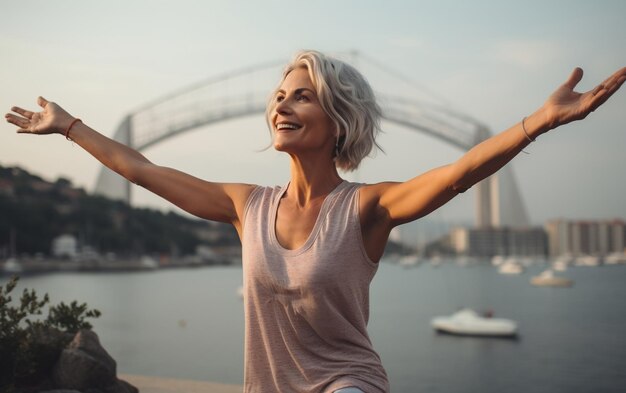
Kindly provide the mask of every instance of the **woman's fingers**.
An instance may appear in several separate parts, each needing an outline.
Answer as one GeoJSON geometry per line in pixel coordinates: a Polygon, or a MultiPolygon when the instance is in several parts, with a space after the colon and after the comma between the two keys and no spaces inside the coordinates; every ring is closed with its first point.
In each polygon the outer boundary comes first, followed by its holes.
{"type": "Polygon", "coordinates": [[[603,82],[588,93],[590,97],[590,110],[594,111],[608,100],[622,85],[626,79],[626,68],[623,68],[612,75],[603,82]]]}
{"type": "Polygon", "coordinates": [[[606,79],[601,85],[608,86],[614,85],[621,78],[625,76],[626,76],[626,67],[623,68],[617,71],[606,79]]]}
{"type": "Polygon", "coordinates": [[[5,117],[8,122],[13,124],[23,129],[25,129],[29,128],[31,121],[28,119],[11,114],[6,114],[5,117]]]}
{"type": "Polygon", "coordinates": [[[570,75],[568,79],[565,83],[565,84],[569,89],[573,90],[583,77],[583,71],[580,67],[576,67],[570,75]]]}
{"type": "Polygon", "coordinates": [[[618,77],[614,80],[614,83],[608,87],[608,89],[611,94],[619,89],[626,80],[626,72],[625,75],[622,75],[618,77]]]}
{"type": "Polygon", "coordinates": [[[607,93],[612,94],[620,88],[624,81],[626,77],[626,66],[613,74],[600,84],[594,88],[591,92],[593,97],[599,94],[605,94],[607,93]]]}
{"type": "Polygon", "coordinates": [[[44,97],[40,96],[39,96],[37,100],[38,105],[39,105],[43,108],[45,108],[48,103],[48,102],[44,97]]]}
{"type": "Polygon", "coordinates": [[[6,121],[18,127],[17,133],[42,134],[48,134],[56,132],[55,122],[61,122],[58,118],[59,114],[62,116],[67,114],[62,109],[40,96],[37,99],[37,104],[43,108],[41,111],[35,112],[17,106],[13,106],[10,113],[5,114],[6,121]]]}
{"type": "Polygon", "coordinates": [[[591,91],[591,95],[594,96],[595,96],[604,90],[605,88],[604,84],[601,84],[597,86],[591,91]]]}
{"type": "Polygon", "coordinates": [[[31,119],[34,114],[34,112],[26,110],[22,108],[18,107],[12,107],[11,110],[29,119],[31,119]]]}

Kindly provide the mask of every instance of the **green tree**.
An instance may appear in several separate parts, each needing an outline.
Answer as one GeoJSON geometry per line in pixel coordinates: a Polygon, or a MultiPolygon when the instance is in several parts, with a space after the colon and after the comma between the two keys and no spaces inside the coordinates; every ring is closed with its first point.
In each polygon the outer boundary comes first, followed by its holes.
{"type": "Polygon", "coordinates": [[[44,319],[40,319],[44,308],[49,302],[49,297],[46,293],[41,300],[34,290],[24,289],[17,305],[12,305],[12,298],[10,294],[17,285],[19,277],[12,277],[6,285],[0,287],[0,392],[17,392],[19,388],[37,385],[41,381],[47,376],[58,359],[64,347],[69,343],[76,332],[81,329],[91,329],[92,325],[84,319],[100,317],[101,313],[97,309],[90,310],[85,303],[79,304],[75,300],[68,305],[62,302],[48,308],[48,316],[44,319]]]}

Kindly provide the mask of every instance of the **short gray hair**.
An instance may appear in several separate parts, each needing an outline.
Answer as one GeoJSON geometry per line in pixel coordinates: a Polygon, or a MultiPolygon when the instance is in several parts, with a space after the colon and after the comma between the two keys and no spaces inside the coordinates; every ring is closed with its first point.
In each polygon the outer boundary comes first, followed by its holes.
{"type": "MultiPolygon", "coordinates": [[[[373,91],[366,79],[352,66],[344,62],[316,51],[301,51],[296,54],[291,62],[285,67],[279,87],[290,72],[297,68],[305,68],[308,72],[317,94],[321,106],[340,131],[338,143],[338,154],[335,158],[336,166],[345,171],[352,171],[357,169],[362,159],[369,155],[374,146],[382,150],[375,140],[380,131],[380,120],[382,112],[377,102],[373,91]]],[[[276,104],[273,93],[267,106],[266,117],[271,133],[270,116],[276,104]]]]}

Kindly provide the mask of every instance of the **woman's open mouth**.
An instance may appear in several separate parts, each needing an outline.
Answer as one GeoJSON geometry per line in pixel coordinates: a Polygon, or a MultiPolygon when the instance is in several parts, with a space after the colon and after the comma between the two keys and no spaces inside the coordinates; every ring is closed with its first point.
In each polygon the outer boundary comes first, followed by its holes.
{"type": "Polygon", "coordinates": [[[302,127],[301,125],[294,123],[282,122],[276,124],[276,131],[289,131],[296,130],[302,127]]]}

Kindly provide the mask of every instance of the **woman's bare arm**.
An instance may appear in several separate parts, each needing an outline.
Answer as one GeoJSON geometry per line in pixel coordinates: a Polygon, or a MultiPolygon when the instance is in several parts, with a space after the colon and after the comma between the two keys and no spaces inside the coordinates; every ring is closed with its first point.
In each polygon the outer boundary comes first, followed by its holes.
{"type": "Polygon", "coordinates": [[[582,69],[576,68],[566,82],[555,91],[541,108],[521,122],[505,131],[482,142],[470,150],[455,163],[432,170],[403,183],[382,183],[365,187],[361,191],[361,210],[366,218],[372,216],[388,230],[397,225],[414,220],[431,212],[446,203],[456,195],[499,170],[533,140],[543,133],[572,121],[583,119],[606,101],[626,81],[626,68],[621,69],[590,91],[583,93],[574,92],[574,88],[582,78],[582,69]]]}
{"type": "Polygon", "coordinates": [[[40,97],[37,102],[42,108],[42,112],[32,112],[15,106],[11,110],[17,114],[10,113],[4,116],[7,121],[19,127],[18,133],[39,134],[50,134],[54,133],[65,134],[72,124],[68,137],[83,148],[106,166],[132,182],[141,186],[173,203],[188,212],[202,218],[217,221],[231,223],[240,231],[240,220],[245,202],[254,186],[244,184],[208,182],[176,170],[154,164],[136,150],[104,136],[81,122],[74,122],[74,118],[59,106],[40,97]]]}

